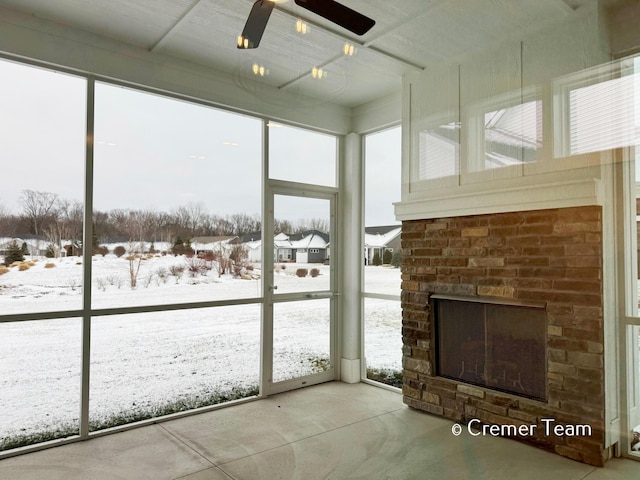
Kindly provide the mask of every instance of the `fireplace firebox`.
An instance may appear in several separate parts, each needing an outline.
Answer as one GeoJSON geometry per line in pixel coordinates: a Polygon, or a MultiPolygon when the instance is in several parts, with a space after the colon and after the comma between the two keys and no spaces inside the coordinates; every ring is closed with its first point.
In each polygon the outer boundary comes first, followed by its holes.
{"type": "Polygon", "coordinates": [[[546,313],[544,304],[496,301],[490,298],[434,295],[435,342],[436,348],[435,357],[436,375],[537,400],[546,401],[546,313]]]}

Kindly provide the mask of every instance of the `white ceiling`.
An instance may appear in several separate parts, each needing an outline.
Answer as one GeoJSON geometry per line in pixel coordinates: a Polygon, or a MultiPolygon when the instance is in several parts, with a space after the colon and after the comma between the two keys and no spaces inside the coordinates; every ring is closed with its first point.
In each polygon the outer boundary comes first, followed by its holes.
{"type": "Polygon", "coordinates": [[[299,7],[292,1],[276,4],[259,47],[254,50],[238,50],[236,44],[254,0],[1,0],[1,7],[107,37],[147,50],[173,56],[231,74],[239,81],[245,78],[256,79],[251,69],[254,63],[264,66],[269,74],[257,79],[272,86],[350,107],[359,105],[400,90],[402,74],[420,70],[446,60],[488,48],[510,38],[520,38],[529,32],[572,15],[583,5],[596,0],[341,0],[343,4],[374,19],[377,23],[366,35],[359,37],[299,7]],[[308,22],[311,32],[303,36],[295,32],[295,22],[300,18],[308,22]],[[341,53],[346,40],[356,44],[356,55],[349,57],[341,53]],[[328,74],[323,80],[313,79],[310,73],[313,66],[323,68],[328,74]]]}

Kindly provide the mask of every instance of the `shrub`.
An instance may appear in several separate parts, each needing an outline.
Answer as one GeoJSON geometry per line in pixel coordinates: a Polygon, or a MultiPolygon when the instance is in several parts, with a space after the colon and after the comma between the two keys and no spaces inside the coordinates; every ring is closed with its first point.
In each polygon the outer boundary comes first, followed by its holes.
{"type": "Polygon", "coordinates": [[[107,247],[103,245],[96,247],[94,251],[95,254],[99,254],[103,256],[104,257],[105,255],[109,253],[108,247],[107,247]]]}
{"type": "Polygon", "coordinates": [[[49,262],[44,265],[44,268],[54,268],[56,265],[53,263],[49,262]]]}
{"type": "Polygon", "coordinates": [[[393,255],[391,250],[385,250],[383,254],[382,261],[383,264],[390,264],[392,259],[392,255],[393,255]]]}
{"type": "Polygon", "coordinates": [[[6,252],[4,262],[5,266],[8,266],[16,262],[20,262],[24,261],[24,255],[21,248],[18,245],[16,240],[13,240],[9,245],[6,252]]]}
{"type": "Polygon", "coordinates": [[[320,273],[319,269],[315,268],[312,268],[310,271],[310,276],[314,278],[318,276],[320,273]]]}
{"type": "Polygon", "coordinates": [[[126,252],[125,246],[119,245],[115,247],[113,253],[118,257],[122,257],[126,252]]]}
{"type": "Polygon", "coordinates": [[[106,291],[107,282],[105,278],[100,277],[96,279],[96,285],[100,290],[105,291],[106,291]]]}
{"type": "Polygon", "coordinates": [[[45,253],[45,257],[48,258],[55,258],[55,252],[54,248],[52,244],[49,244],[46,249],[45,253]]]}
{"type": "Polygon", "coordinates": [[[140,254],[129,254],[126,258],[129,264],[129,272],[130,286],[133,291],[137,286],[137,280],[143,258],[140,254]]]}
{"type": "Polygon", "coordinates": [[[313,373],[320,373],[329,370],[331,367],[331,363],[329,357],[308,357],[307,360],[311,367],[313,373]]]}
{"type": "Polygon", "coordinates": [[[29,269],[30,267],[29,263],[23,262],[18,265],[18,270],[21,271],[25,271],[29,269]]]}
{"type": "Polygon", "coordinates": [[[175,277],[176,281],[176,285],[178,283],[180,279],[183,275],[185,269],[185,265],[178,265],[174,264],[174,265],[169,266],[168,270],[171,275],[175,277]]]}
{"type": "Polygon", "coordinates": [[[170,274],[168,270],[164,267],[159,267],[155,272],[155,274],[158,280],[158,283],[166,283],[170,274]]]}
{"type": "Polygon", "coordinates": [[[23,242],[21,248],[21,252],[22,250],[23,255],[28,255],[29,253],[28,247],[26,243],[27,242],[23,242]]]}
{"type": "Polygon", "coordinates": [[[298,277],[302,278],[307,276],[308,272],[308,269],[304,268],[298,268],[295,273],[297,277],[298,277]]]}
{"type": "Polygon", "coordinates": [[[109,283],[109,285],[115,286],[119,289],[120,289],[122,285],[124,280],[119,275],[111,274],[113,275],[108,275],[105,280],[109,283]]]}
{"type": "Polygon", "coordinates": [[[380,256],[378,252],[376,252],[373,257],[372,261],[372,265],[377,266],[381,265],[382,263],[380,256]]]}
{"type": "Polygon", "coordinates": [[[3,265],[0,265],[0,275],[2,275],[7,273],[11,270],[9,268],[3,265]]]}
{"type": "Polygon", "coordinates": [[[207,270],[207,263],[204,259],[190,255],[186,255],[186,259],[187,269],[189,273],[192,277],[196,277],[199,273],[205,275],[207,270]]]}
{"type": "Polygon", "coordinates": [[[402,388],[403,381],[402,372],[401,370],[371,368],[367,368],[367,378],[371,380],[389,385],[398,388],[402,388]]]}

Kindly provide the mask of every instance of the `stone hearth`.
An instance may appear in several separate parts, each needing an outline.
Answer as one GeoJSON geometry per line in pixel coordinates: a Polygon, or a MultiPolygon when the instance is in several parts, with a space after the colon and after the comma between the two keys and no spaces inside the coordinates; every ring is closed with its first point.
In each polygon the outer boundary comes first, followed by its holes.
{"type": "MultiPolygon", "coordinates": [[[[528,435],[514,434],[514,438],[593,465],[603,465],[606,458],[604,426],[604,365],[602,283],[602,212],[599,206],[582,207],[421,220],[403,222],[402,235],[403,262],[402,275],[404,401],[407,405],[463,423],[522,427],[528,435]],[[546,315],[546,402],[438,376],[435,366],[436,350],[432,294],[481,297],[543,304],[546,315]],[[549,432],[549,425],[557,425],[559,429],[549,432]],[[590,427],[576,430],[576,426],[590,427]]],[[[514,433],[506,427],[501,432],[514,433]]]]}

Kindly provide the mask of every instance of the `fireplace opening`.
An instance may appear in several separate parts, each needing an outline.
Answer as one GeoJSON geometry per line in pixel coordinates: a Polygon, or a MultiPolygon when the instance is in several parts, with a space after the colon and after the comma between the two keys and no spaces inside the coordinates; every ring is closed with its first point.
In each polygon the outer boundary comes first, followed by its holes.
{"type": "Polygon", "coordinates": [[[546,313],[544,305],[528,303],[505,303],[479,297],[451,297],[434,295],[435,338],[436,352],[436,375],[546,402],[546,313]]]}

